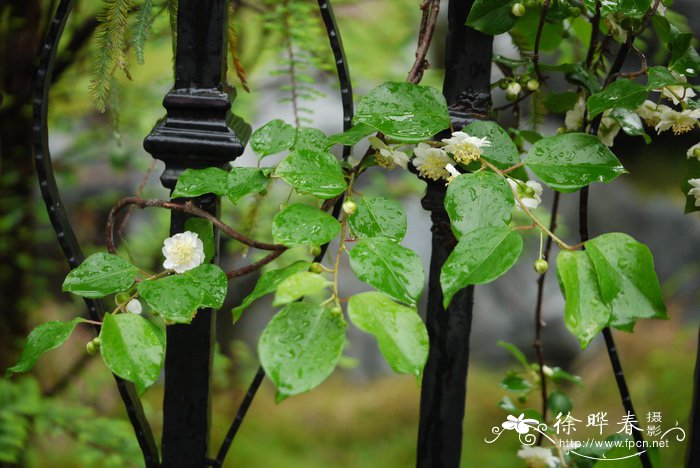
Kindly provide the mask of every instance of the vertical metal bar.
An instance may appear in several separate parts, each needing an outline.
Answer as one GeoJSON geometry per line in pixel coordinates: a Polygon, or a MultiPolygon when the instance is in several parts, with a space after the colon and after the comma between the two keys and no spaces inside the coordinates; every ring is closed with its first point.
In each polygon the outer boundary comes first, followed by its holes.
{"type": "MultiPolygon", "coordinates": [[[[182,170],[190,168],[223,167],[242,153],[245,141],[250,133],[250,128],[239,119],[230,114],[230,102],[234,97],[222,93],[225,76],[225,51],[228,4],[225,0],[180,0],[178,6],[177,43],[175,67],[175,85],[163,101],[168,114],[154,129],[144,142],[145,149],[167,165],[161,179],[164,186],[173,189],[182,170]]],[[[199,311],[190,325],[168,325],[165,365],[165,388],[163,408],[163,432],[162,443],[163,465],[167,467],[203,467],[209,465],[210,397],[211,371],[215,330],[215,310],[205,309],[199,311]]],[[[197,206],[215,215],[219,215],[219,199],[211,194],[189,200],[197,206]]],[[[183,232],[187,216],[182,213],[173,213],[171,217],[171,234],[183,232]]]]}
{"type": "Polygon", "coordinates": [[[686,456],[686,467],[695,467],[700,466],[700,331],[699,329],[695,369],[694,374],[693,399],[690,417],[689,438],[686,456]]]}
{"type": "MultiPolygon", "coordinates": [[[[474,290],[473,285],[457,293],[446,311],[442,305],[443,298],[440,283],[440,273],[442,266],[457,242],[451,231],[448,217],[444,209],[445,185],[439,183],[428,183],[426,196],[422,200],[423,208],[431,212],[432,226],[432,249],[429,278],[428,308],[426,320],[430,341],[429,357],[424,371],[421,396],[417,462],[418,467],[456,467],[460,465],[467,376],[474,290]]],[[[460,129],[471,121],[484,118],[490,104],[490,76],[493,38],[465,26],[466,20],[474,0],[450,0],[448,8],[448,31],[446,49],[445,77],[443,91],[450,109],[451,120],[455,129],[460,129]]]]}

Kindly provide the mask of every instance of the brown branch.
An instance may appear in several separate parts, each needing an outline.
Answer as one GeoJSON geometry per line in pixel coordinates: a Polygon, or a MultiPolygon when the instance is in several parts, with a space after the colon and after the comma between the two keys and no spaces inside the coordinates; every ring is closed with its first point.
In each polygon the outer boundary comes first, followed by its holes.
{"type": "Polygon", "coordinates": [[[537,30],[532,60],[533,60],[533,65],[538,79],[541,83],[544,79],[539,66],[539,60],[540,56],[539,52],[541,39],[545,22],[546,15],[548,11],[550,4],[551,0],[544,0],[537,30]]]}
{"type": "Polygon", "coordinates": [[[421,5],[423,12],[420,28],[418,45],[415,54],[416,58],[412,67],[408,74],[406,81],[410,83],[416,84],[420,82],[426,69],[430,67],[426,57],[432,40],[438,17],[440,6],[440,0],[425,0],[421,5]]]}
{"type": "Polygon", "coordinates": [[[121,210],[129,206],[134,205],[141,209],[148,207],[154,207],[183,212],[210,221],[213,225],[232,238],[246,245],[262,250],[276,251],[281,250],[287,250],[285,246],[278,244],[263,243],[250,238],[238,232],[215,216],[202,209],[195,206],[189,201],[182,203],[169,202],[157,199],[144,199],[137,197],[127,197],[118,201],[112,208],[109,213],[105,229],[107,245],[109,252],[114,254],[116,251],[114,240],[114,226],[116,217],[121,210]]]}
{"type": "Polygon", "coordinates": [[[235,278],[243,276],[251,273],[258,270],[264,266],[268,264],[283,254],[286,249],[282,249],[276,250],[266,256],[260,260],[244,267],[226,273],[229,280],[235,278]]]}

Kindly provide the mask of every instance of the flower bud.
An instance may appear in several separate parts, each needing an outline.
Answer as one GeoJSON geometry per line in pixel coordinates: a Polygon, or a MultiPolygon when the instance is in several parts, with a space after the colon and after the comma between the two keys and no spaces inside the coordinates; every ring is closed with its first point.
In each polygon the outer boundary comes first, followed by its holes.
{"type": "Polygon", "coordinates": [[[539,274],[544,274],[548,269],[548,262],[542,258],[541,258],[537,260],[536,260],[533,266],[534,270],[539,274]]]}
{"type": "Polygon", "coordinates": [[[101,346],[101,339],[98,335],[98,337],[95,337],[92,341],[97,347],[101,346]]]}
{"type": "Polygon", "coordinates": [[[529,91],[536,91],[540,86],[540,84],[538,80],[534,79],[531,79],[527,81],[526,86],[529,91]]]}
{"type": "Polygon", "coordinates": [[[516,3],[512,5],[511,13],[516,17],[521,17],[525,14],[526,10],[524,5],[520,3],[516,3]]]}
{"type": "Polygon", "coordinates": [[[343,203],[342,208],[345,214],[349,215],[353,215],[356,211],[357,210],[357,206],[354,201],[350,200],[348,200],[343,203]]]}
{"type": "Polygon", "coordinates": [[[321,254],[321,247],[317,245],[311,245],[309,248],[309,253],[313,256],[315,257],[321,254]]]}
{"type": "Polygon", "coordinates": [[[538,7],[539,5],[539,4],[538,0],[525,0],[525,2],[524,3],[527,9],[534,9],[538,7]]]}
{"type": "Polygon", "coordinates": [[[519,93],[521,92],[522,88],[520,84],[516,82],[511,82],[508,86],[506,90],[506,98],[510,101],[515,101],[518,97],[519,93]]]}
{"type": "Polygon", "coordinates": [[[98,353],[99,347],[92,341],[91,341],[86,344],[86,352],[91,355],[94,355],[98,353]]]}
{"type": "Polygon", "coordinates": [[[546,365],[545,364],[542,368],[543,374],[548,377],[552,377],[554,374],[553,369],[546,365]]]}
{"type": "Polygon", "coordinates": [[[342,314],[342,310],[341,307],[336,305],[332,308],[331,309],[331,313],[338,315],[342,314]]]}
{"type": "Polygon", "coordinates": [[[318,262],[313,262],[308,270],[314,273],[318,274],[322,273],[323,269],[322,265],[318,262]]]}
{"type": "Polygon", "coordinates": [[[142,306],[139,300],[134,298],[129,301],[126,306],[126,311],[133,314],[140,315],[142,312],[142,306]]]}

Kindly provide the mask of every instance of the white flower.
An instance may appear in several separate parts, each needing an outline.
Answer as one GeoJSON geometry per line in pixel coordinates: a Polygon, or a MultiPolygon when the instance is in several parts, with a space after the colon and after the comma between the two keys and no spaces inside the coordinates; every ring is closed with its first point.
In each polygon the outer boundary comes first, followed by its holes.
{"type": "Polygon", "coordinates": [[[700,159],[700,143],[697,143],[697,144],[691,147],[687,152],[687,156],[688,158],[695,157],[699,159],[700,159]]]}
{"type": "Polygon", "coordinates": [[[523,446],[517,453],[517,456],[525,461],[528,468],[553,468],[557,467],[559,463],[559,459],[553,455],[551,448],[523,446]]]}
{"type": "Polygon", "coordinates": [[[383,141],[376,137],[369,137],[368,139],[372,147],[377,150],[375,157],[376,162],[382,167],[389,169],[393,169],[398,165],[406,170],[409,159],[409,156],[404,152],[396,150],[386,145],[383,141]]]}
{"type": "Polygon", "coordinates": [[[693,110],[689,109],[680,112],[670,109],[662,112],[659,117],[659,121],[655,128],[659,134],[671,128],[676,136],[682,134],[689,132],[697,126],[700,115],[700,109],[693,110]]]}
{"type": "Polygon", "coordinates": [[[133,314],[140,315],[142,312],[142,306],[139,300],[134,298],[129,301],[126,306],[126,311],[133,314]]]}
{"type": "MultiPolygon", "coordinates": [[[[672,86],[667,86],[660,90],[654,90],[657,91],[661,91],[664,97],[672,101],[676,106],[682,101],[686,103],[688,99],[696,96],[695,91],[682,85],[670,85],[672,86]]],[[[675,72],[671,72],[678,82],[686,83],[687,79],[685,76],[675,72]]]]}
{"type": "Polygon", "coordinates": [[[664,112],[674,110],[669,107],[665,105],[658,105],[652,101],[646,99],[643,104],[635,112],[645,121],[648,126],[655,127],[659,123],[661,114],[664,112]]]}
{"type": "Polygon", "coordinates": [[[700,207],[700,178],[698,179],[692,179],[688,180],[688,183],[693,187],[688,193],[689,196],[694,196],[695,198],[695,205],[696,207],[700,207]]]}
{"type": "Polygon", "coordinates": [[[571,131],[575,131],[579,130],[583,122],[584,114],[586,110],[586,99],[580,95],[573,109],[567,111],[565,118],[565,125],[567,130],[571,131]]]}
{"type": "Polygon", "coordinates": [[[608,117],[609,111],[606,111],[603,115],[600,126],[598,130],[598,136],[605,145],[609,147],[612,147],[614,143],[614,140],[621,128],[617,120],[612,118],[608,117]]]}
{"type": "Polygon", "coordinates": [[[502,427],[507,430],[516,430],[520,434],[527,434],[531,428],[530,424],[538,425],[540,421],[533,419],[524,419],[524,413],[516,417],[512,415],[507,415],[507,421],[502,423],[502,427]]]}
{"type": "Polygon", "coordinates": [[[448,185],[458,176],[462,174],[456,169],[454,165],[450,163],[448,163],[445,167],[445,168],[449,173],[450,175],[447,180],[448,180],[447,185],[448,185]]]}
{"type": "Polygon", "coordinates": [[[473,137],[461,131],[453,132],[451,138],[444,139],[441,141],[447,145],[443,149],[451,154],[458,163],[467,164],[478,159],[483,152],[481,148],[491,146],[490,141],[486,138],[473,137]]]}
{"type": "Polygon", "coordinates": [[[455,162],[447,155],[443,149],[432,147],[425,143],[419,143],[414,150],[415,157],[412,162],[419,172],[422,177],[433,180],[446,179],[450,178],[450,173],[446,168],[447,165],[455,162]]]}
{"type": "MultiPolygon", "coordinates": [[[[513,190],[518,196],[523,205],[530,210],[536,209],[541,204],[541,195],[543,191],[542,185],[535,181],[530,180],[524,183],[507,177],[507,180],[513,190]]],[[[515,204],[518,209],[522,209],[517,200],[515,204]]]]}
{"type": "Polygon", "coordinates": [[[163,265],[164,269],[172,269],[177,273],[181,273],[197,267],[204,262],[205,257],[203,244],[196,233],[190,231],[186,231],[175,235],[165,240],[163,245],[162,252],[165,257],[163,265]]]}

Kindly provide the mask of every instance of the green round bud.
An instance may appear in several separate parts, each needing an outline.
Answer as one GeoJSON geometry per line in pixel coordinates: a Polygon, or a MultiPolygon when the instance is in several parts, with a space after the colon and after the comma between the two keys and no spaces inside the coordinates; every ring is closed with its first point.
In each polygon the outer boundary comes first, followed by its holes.
{"type": "Polygon", "coordinates": [[[322,264],[318,262],[313,262],[308,270],[313,273],[319,274],[323,272],[323,268],[322,264]]]}
{"type": "Polygon", "coordinates": [[[508,92],[507,94],[506,92],[506,99],[511,102],[517,100],[518,98],[518,94],[508,92]]]}
{"type": "Polygon", "coordinates": [[[95,338],[91,341],[98,347],[102,346],[101,345],[101,339],[99,336],[95,338]]]}
{"type": "Polygon", "coordinates": [[[354,201],[350,200],[347,200],[343,203],[342,208],[345,214],[349,215],[353,215],[356,211],[357,210],[357,206],[354,201]]]}
{"type": "Polygon", "coordinates": [[[536,260],[533,266],[534,270],[539,274],[544,274],[548,269],[548,262],[542,258],[541,258],[537,260],[536,260]]]}
{"type": "Polygon", "coordinates": [[[527,81],[526,86],[529,91],[535,91],[539,89],[540,85],[539,81],[535,79],[531,79],[527,81]]]}
{"type": "Polygon", "coordinates": [[[321,254],[321,247],[317,245],[311,245],[309,248],[309,253],[313,256],[315,257],[321,254]]]}
{"type": "Polygon", "coordinates": [[[508,85],[508,81],[502,80],[501,79],[498,83],[499,88],[503,90],[507,89],[508,85]]]}
{"type": "Polygon", "coordinates": [[[91,355],[93,355],[97,354],[99,348],[98,347],[93,341],[91,341],[86,344],[86,352],[91,355]]]}
{"type": "Polygon", "coordinates": [[[331,309],[331,313],[338,315],[342,314],[342,310],[340,306],[337,305],[332,308],[331,309]]]}
{"type": "Polygon", "coordinates": [[[524,5],[525,5],[527,9],[534,9],[538,7],[540,5],[539,4],[538,0],[525,0],[524,5]]]}
{"type": "Polygon", "coordinates": [[[693,152],[693,156],[699,159],[700,159],[700,148],[695,148],[693,152]]]}
{"type": "Polygon", "coordinates": [[[515,17],[521,17],[525,14],[526,10],[525,6],[523,4],[519,3],[515,3],[512,7],[511,12],[515,17]]]}

